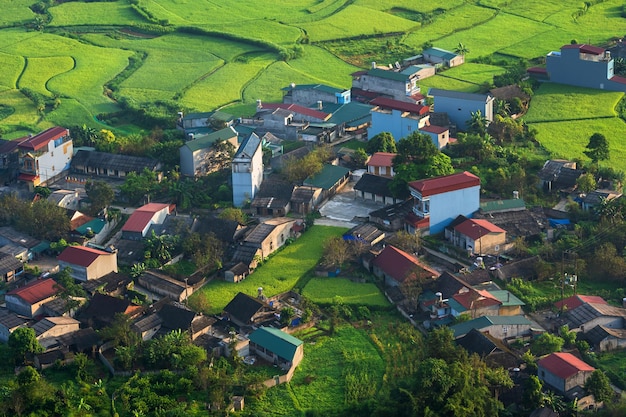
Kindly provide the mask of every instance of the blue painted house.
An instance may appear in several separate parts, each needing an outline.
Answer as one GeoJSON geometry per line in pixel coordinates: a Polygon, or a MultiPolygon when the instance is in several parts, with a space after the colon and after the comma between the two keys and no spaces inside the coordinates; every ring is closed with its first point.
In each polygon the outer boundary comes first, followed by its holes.
{"type": "Polygon", "coordinates": [[[371,112],[371,124],[368,130],[368,138],[371,138],[380,133],[385,132],[390,132],[395,140],[398,141],[423,127],[427,124],[428,119],[429,107],[421,105],[409,103],[384,97],[378,97],[369,103],[375,106],[371,112]]]}
{"type": "Polygon", "coordinates": [[[445,90],[434,88],[429,89],[429,95],[434,97],[434,112],[447,113],[451,123],[456,125],[457,129],[462,130],[466,130],[466,122],[471,119],[473,112],[480,111],[482,115],[489,122],[493,121],[493,107],[494,97],[490,95],[467,93],[457,91],[445,90]]]}
{"type": "Polygon", "coordinates": [[[552,51],[546,57],[546,69],[548,78],[552,82],[576,86],[605,90],[626,92],[626,78],[614,74],[614,61],[609,51],[603,48],[584,44],[563,45],[560,51],[552,51]]]}

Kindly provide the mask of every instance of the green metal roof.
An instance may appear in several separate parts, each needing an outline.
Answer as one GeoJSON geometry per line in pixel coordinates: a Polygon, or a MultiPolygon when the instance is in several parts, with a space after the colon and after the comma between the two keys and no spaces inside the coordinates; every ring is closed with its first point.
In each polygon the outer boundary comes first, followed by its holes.
{"type": "Polygon", "coordinates": [[[30,249],[31,252],[36,253],[41,253],[46,250],[50,248],[50,242],[45,240],[43,241],[42,241],[38,244],[30,249]]]}
{"type": "Polygon", "coordinates": [[[213,113],[210,117],[210,119],[225,122],[233,121],[236,118],[231,114],[221,111],[218,110],[213,113]]]}
{"type": "Polygon", "coordinates": [[[281,89],[285,91],[294,90],[317,90],[333,94],[342,93],[347,90],[337,88],[322,84],[304,84],[300,85],[296,84],[295,86],[288,86],[281,89]]]}
{"type": "Polygon", "coordinates": [[[187,148],[194,152],[198,150],[207,148],[217,141],[222,140],[228,140],[237,137],[237,133],[232,128],[228,127],[193,140],[187,142],[182,146],[187,148]]]}
{"type": "Polygon", "coordinates": [[[321,188],[327,190],[333,187],[343,177],[351,171],[343,167],[325,164],[322,169],[319,173],[313,176],[308,178],[304,181],[304,185],[316,187],[321,188]]]}
{"type": "Polygon", "coordinates": [[[462,305],[452,298],[449,298],[447,302],[451,309],[459,313],[463,313],[464,312],[468,310],[462,305]]]}
{"type": "Polygon", "coordinates": [[[423,54],[427,54],[439,57],[440,58],[450,60],[448,59],[452,59],[458,55],[454,53],[440,48],[434,47],[427,49],[423,51],[423,54]]]}
{"type": "Polygon", "coordinates": [[[488,292],[501,302],[503,306],[522,306],[526,304],[518,298],[507,290],[493,290],[488,292]]]}
{"type": "Polygon", "coordinates": [[[367,74],[375,77],[388,79],[397,81],[401,81],[403,82],[407,81],[409,77],[407,75],[390,70],[385,70],[377,68],[373,69],[367,70],[367,74]]]}
{"type": "Polygon", "coordinates": [[[455,338],[461,337],[469,332],[470,330],[475,329],[480,330],[492,325],[506,325],[510,326],[515,325],[529,325],[532,323],[528,319],[520,315],[513,316],[484,316],[465,322],[463,322],[449,327],[453,330],[455,338]]]}
{"type": "Polygon", "coordinates": [[[260,327],[249,335],[249,340],[254,343],[261,346],[286,360],[292,361],[295,355],[297,348],[304,342],[278,329],[267,327],[260,327]]]}
{"type": "Polygon", "coordinates": [[[214,113],[212,112],[200,112],[196,113],[190,113],[183,116],[183,120],[202,119],[207,119],[214,113]]]}
{"type": "Polygon", "coordinates": [[[480,210],[483,212],[487,212],[518,209],[523,209],[526,207],[523,199],[510,199],[506,200],[503,200],[480,202],[480,210]]]}
{"type": "Polygon", "coordinates": [[[102,231],[102,230],[106,224],[106,221],[102,219],[97,218],[90,221],[76,228],[76,231],[82,235],[84,235],[88,232],[89,228],[90,228],[93,233],[97,234],[102,231]]]}
{"type": "Polygon", "coordinates": [[[331,112],[333,116],[327,121],[337,124],[345,123],[347,124],[356,120],[361,120],[368,117],[371,121],[371,110],[373,106],[357,102],[351,102],[339,106],[331,112]]]}

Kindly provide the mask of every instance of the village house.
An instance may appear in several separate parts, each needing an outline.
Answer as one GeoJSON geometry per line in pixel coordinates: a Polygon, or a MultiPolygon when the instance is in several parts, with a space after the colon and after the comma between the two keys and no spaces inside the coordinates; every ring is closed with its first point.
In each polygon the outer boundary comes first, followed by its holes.
{"type": "Polygon", "coordinates": [[[614,190],[601,189],[597,189],[588,193],[584,193],[579,196],[582,198],[581,205],[583,210],[588,211],[596,209],[601,206],[604,201],[609,201],[620,198],[622,197],[622,193],[614,190]]]}
{"type": "Polygon", "coordinates": [[[117,314],[123,314],[131,319],[136,317],[142,311],[142,307],[134,304],[128,300],[110,296],[104,294],[96,293],[91,299],[87,307],[80,311],[79,320],[87,327],[92,327],[97,330],[111,325],[117,314]]]}
{"type": "Polygon", "coordinates": [[[405,200],[402,198],[396,198],[392,193],[389,187],[392,181],[391,178],[379,176],[371,174],[363,174],[356,184],[353,187],[355,198],[359,198],[365,200],[369,200],[381,203],[385,205],[395,204],[405,200]]]}
{"type": "Polygon", "coordinates": [[[244,326],[256,324],[266,321],[274,317],[274,311],[270,306],[260,299],[252,297],[246,294],[239,292],[224,308],[223,315],[234,323],[239,326],[244,326]]]}
{"type": "Polygon", "coordinates": [[[604,352],[626,348],[626,328],[617,329],[609,328],[601,325],[597,325],[588,332],[584,334],[584,339],[588,341],[590,345],[598,352],[604,352]]]}
{"type": "Polygon", "coordinates": [[[238,136],[236,131],[231,126],[208,134],[192,136],[192,140],[188,141],[179,148],[180,156],[180,171],[182,175],[190,177],[203,176],[220,169],[224,162],[223,160],[229,157],[226,150],[219,148],[226,147],[229,143],[235,151],[238,147],[238,136]]]}
{"type": "Polygon", "coordinates": [[[538,376],[541,381],[560,392],[564,394],[576,388],[583,387],[587,380],[596,369],[570,353],[560,352],[556,352],[549,355],[538,361],[538,376]]]}
{"type": "Polygon", "coordinates": [[[605,90],[626,92],[626,78],[616,75],[614,69],[615,63],[609,51],[603,48],[584,44],[569,44],[561,47],[560,51],[552,51],[547,54],[545,73],[550,81],[556,83],[605,90]]]}
{"type": "Polygon", "coordinates": [[[458,66],[464,63],[464,55],[459,54],[436,47],[431,47],[423,50],[422,54],[425,61],[433,64],[441,66],[441,65],[452,68],[453,67],[458,66]]]}
{"type": "Polygon", "coordinates": [[[366,164],[367,166],[367,172],[370,174],[379,176],[392,178],[395,176],[395,172],[393,168],[393,160],[397,154],[395,153],[377,152],[370,156],[366,164]]]}
{"type": "Polygon", "coordinates": [[[373,211],[368,214],[369,221],[379,227],[385,230],[394,231],[403,230],[405,227],[405,220],[410,213],[412,213],[413,204],[414,204],[412,200],[407,200],[395,204],[386,206],[380,209],[373,211]]]}
{"type": "Polygon", "coordinates": [[[249,346],[249,350],[250,354],[254,354],[284,370],[295,368],[301,361],[303,357],[303,342],[300,340],[278,329],[270,327],[260,327],[254,331],[248,336],[250,341],[249,346]]]}
{"type": "Polygon", "coordinates": [[[136,209],[128,219],[122,228],[122,239],[140,240],[146,237],[151,226],[157,224],[162,224],[165,220],[175,209],[175,205],[159,203],[149,203],[136,209]]]}
{"type": "Polygon", "coordinates": [[[612,329],[624,329],[626,320],[626,309],[609,305],[605,303],[586,302],[577,307],[567,311],[559,318],[558,323],[568,325],[570,330],[578,331],[582,333],[586,333],[599,325],[612,329]]]}
{"type": "Polygon", "coordinates": [[[492,121],[494,116],[493,107],[494,97],[487,95],[431,88],[428,94],[434,98],[434,111],[447,113],[450,121],[458,130],[465,131],[467,126],[466,124],[472,117],[472,113],[480,112],[481,116],[485,118],[488,123],[492,121]]]}
{"type": "Polygon", "coordinates": [[[140,173],[146,170],[157,173],[157,177],[161,179],[161,163],[154,159],[150,158],[109,153],[90,150],[79,149],[71,160],[71,172],[76,174],[100,177],[104,179],[109,178],[116,179],[124,179],[130,172],[140,173]]]}
{"type": "Polygon", "coordinates": [[[320,102],[326,102],[340,104],[350,103],[351,99],[351,94],[350,90],[345,90],[321,84],[297,84],[293,83],[287,87],[282,88],[283,93],[283,103],[290,104],[297,104],[306,107],[310,107],[320,102]]]}
{"type": "Polygon", "coordinates": [[[45,343],[44,339],[50,339],[70,333],[79,330],[80,322],[77,320],[70,317],[45,317],[31,326],[35,332],[37,340],[45,347],[47,347],[47,343],[45,343]]]}
{"type": "Polygon", "coordinates": [[[484,219],[467,219],[463,217],[464,220],[450,228],[446,228],[446,238],[455,245],[469,252],[481,255],[486,254],[497,254],[503,249],[506,241],[506,231],[484,219]]]}
{"type": "Polygon", "coordinates": [[[292,229],[300,220],[284,217],[278,217],[269,219],[258,225],[245,237],[244,242],[255,245],[260,251],[261,259],[265,259],[271,254],[285,244],[287,240],[296,236],[296,232],[292,229]]]}
{"type": "Polygon", "coordinates": [[[31,318],[40,315],[44,313],[44,304],[54,299],[62,290],[53,279],[49,278],[41,280],[36,280],[22,287],[9,291],[5,296],[5,302],[8,309],[13,312],[20,315],[31,318]]]}
{"type": "Polygon", "coordinates": [[[313,187],[322,189],[322,198],[325,199],[332,197],[341,190],[350,179],[350,170],[347,168],[328,164],[324,164],[320,172],[304,180],[303,186],[313,187]]]}
{"type": "Polygon", "coordinates": [[[240,207],[246,203],[253,200],[260,187],[263,180],[263,156],[261,140],[256,134],[252,133],[241,145],[235,154],[231,164],[232,176],[233,203],[235,207],[240,207]]]}
{"type": "Polygon", "coordinates": [[[407,226],[409,231],[413,233],[417,231],[427,234],[436,234],[442,232],[447,225],[459,215],[463,215],[470,218],[479,209],[480,199],[480,178],[466,171],[461,173],[415,181],[409,183],[409,191],[414,200],[413,212],[407,217],[407,226]]]}
{"type": "Polygon", "coordinates": [[[16,281],[18,277],[22,274],[24,270],[24,266],[21,260],[17,259],[13,254],[8,254],[0,252],[0,282],[10,283],[16,281]]]}
{"type": "Polygon", "coordinates": [[[0,342],[7,343],[11,333],[18,328],[27,326],[28,320],[5,308],[0,308],[0,342]]]}
{"type": "Polygon", "coordinates": [[[29,138],[19,143],[18,147],[19,157],[19,173],[18,180],[27,183],[30,189],[36,186],[46,186],[58,179],[69,169],[73,151],[73,143],[68,129],[60,127],[54,127],[29,138]]]}
{"type": "Polygon", "coordinates": [[[568,193],[574,190],[576,186],[576,180],[585,172],[579,169],[578,171],[576,162],[564,160],[547,160],[542,168],[538,173],[539,181],[539,187],[548,192],[555,191],[562,191],[568,193]]]}
{"type": "Polygon", "coordinates": [[[427,125],[429,118],[429,107],[420,104],[408,103],[405,101],[396,100],[385,97],[377,97],[369,103],[375,106],[371,111],[371,125],[368,129],[368,138],[371,138],[383,132],[390,132],[393,138],[397,141],[417,131],[427,125]]]}
{"type": "Polygon", "coordinates": [[[433,278],[439,276],[439,272],[422,263],[414,256],[406,252],[391,245],[386,245],[382,252],[371,262],[373,273],[378,277],[383,279],[386,286],[400,286],[406,281],[423,277],[433,278]]]}
{"type": "Polygon", "coordinates": [[[22,137],[22,138],[11,140],[0,139],[0,171],[3,171],[4,177],[7,180],[13,180],[17,177],[19,172],[18,149],[18,145],[22,142],[29,139],[28,137],[22,137]]]}
{"type": "MultiPolygon", "coordinates": [[[[506,231],[507,240],[512,241],[519,237],[527,239],[537,239],[541,237],[543,233],[548,233],[551,229],[548,219],[542,207],[534,207],[527,210],[524,200],[519,198],[504,200],[481,201],[480,206],[480,211],[474,215],[474,219],[481,219],[486,220],[506,231]]],[[[505,249],[501,246],[501,252],[505,249]]]]}
{"type": "Polygon", "coordinates": [[[313,211],[318,207],[322,200],[322,194],[323,190],[319,188],[307,186],[296,186],[293,190],[290,201],[291,207],[291,211],[303,215],[305,215],[313,211]]]}
{"type": "Polygon", "coordinates": [[[55,190],[48,196],[47,200],[55,204],[60,207],[67,209],[77,210],[79,207],[80,198],[78,190],[55,190]]]}
{"type": "Polygon", "coordinates": [[[390,69],[383,67],[378,67],[373,61],[371,69],[367,70],[358,71],[352,74],[352,90],[354,95],[355,90],[373,93],[384,96],[390,97],[396,100],[415,103],[423,99],[418,82],[421,69],[410,67],[403,69],[397,67],[390,69]]]}
{"type": "Polygon", "coordinates": [[[15,248],[21,256],[22,260],[26,261],[41,253],[41,251],[49,247],[43,242],[26,234],[19,232],[10,226],[2,226],[0,229],[0,246],[5,246],[10,245],[12,252],[15,248]],[[26,250],[26,254],[24,255],[23,251],[18,248],[23,248],[26,250]]]}
{"type": "Polygon", "coordinates": [[[291,200],[294,187],[290,182],[284,180],[277,176],[270,175],[264,179],[255,197],[252,201],[250,205],[251,210],[257,215],[262,216],[286,216],[291,210],[291,200]]]}
{"type": "Polygon", "coordinates": [[[98,279],[105,276],[110,273],[118,271],[117,260],[117,253],[105,251],[83,246],[69,246],[57,257],[60,269],[70,268],[70,275],[75,279],[81,281],[86,281],[98,279]]]}
{"type": "MultiPolygon", "coordinates": [[[[164,297],[168,297],[173,300],[178,302],[182,302],[192,295],[194,291],[192,286],[157,271],[150,270],[143,273],[138,277],[137,282],[140,286],[144,288],[150,292],[164,297]]],[[[141,292],[141,288],[136,289],[141,292]]]]}
{"type": "Polygon", "coordinates": [[[532,322],[523,316],[518,315],[514,316],[482,316],[449,327],[453,331],[455,339],[461,338],[474,329],[478,330],[484,333],[488,333],[496,339],[503,340],[526,336],[530,336],[531,330],[532,322]]]}

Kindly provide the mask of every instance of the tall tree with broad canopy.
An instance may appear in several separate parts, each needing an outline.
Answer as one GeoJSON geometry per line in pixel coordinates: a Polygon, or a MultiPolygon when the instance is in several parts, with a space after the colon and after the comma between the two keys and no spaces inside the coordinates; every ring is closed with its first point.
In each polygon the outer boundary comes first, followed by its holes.
{"type": "Polygon", "coordinates": [[[394,170],[396,174],[390,186],[390,190],[396,197],[404,197],[408,196],[408,189],[407,184],[411,181],[427,178],[451,174],[454,172],[450,158],[439,151],[432,141],[429,135],[414,132],[410,135],[400,140],[397,147],[398,153],[393,160],[394,170]]]}
{"type": "Polygon", "coordinates": [[[104,181],[88,181],[85,185],[85,190],[91,202],[90,210],[90,214],[95,215],[108,206],[113,200],[115,195],[112,187],[104,181]]]}
{"type": "Polygon", "coordinates": [[[10,335],[8,341],[8,345],[11,351],[16,364],[24,363],[28,355],[41,353],[45,350],[39,343],[36,338],[36,334],[34,328],[22,327],[17,329],[12,333],[10,335]]]}
{"type": "Polygon", "coordinates": [[[367,144],[366,149],[367,153],[372,154],[378,152],[396,153],[397,151],[396,142],[391,133],[389,132],[381,132],[370,139],[367,144]]]}
{"type": "Polygon", "coordinates": [[[586,147],[585,155],[591,159],[593,164],[597,164],[601,161],[610,160],[610,155],[609,144],[607,138],[602,134],[598,133],[594,133],[590,138],[588,143],[586,147]]]}
{"type": "Polygon", "coordinates": [[[608,378],[605,373],[601,370],[595,370],[588,379],[585,383],[585,387],[590,393],[594,395],[595,401],[600,402],[605,402],[610,400],[615,394],[612,389],[608,378]]]}

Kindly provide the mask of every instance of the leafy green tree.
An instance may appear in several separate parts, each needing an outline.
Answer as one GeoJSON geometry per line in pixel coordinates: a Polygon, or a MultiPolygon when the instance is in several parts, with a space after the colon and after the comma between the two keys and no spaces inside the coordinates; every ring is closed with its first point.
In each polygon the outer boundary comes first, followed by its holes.
{"type": "Polygon", "coordinates": [[[475,112],[471,112],[471,118],[466,122],[467,126],[468,133],[472,133],[477,134],[481,136],[487,133],[487,129],[488,121],[484,116],[480,110],[476,110],[475,112]]]}
{"type": "Polygon", "coordinates": [[[596,183],[595,176],[591,173],[586,173],[581,176],[576,180],[577,188],[582,192],[586,193],[592,191],[596,189],[596,183]]]}
{"type": "Polygon", "coordinates": [[[107,183],[98,179],[97,181],[87,181],[85,185],[85,190],[91,203],[89,211],[91,215],[95,215],[110,205],[114,198],[115,194],[113,188],[107,183]]]}
{"type": "Polygon", "coordinates": [[[331,236],[324,242],[322,259],[325,265],[335,267],[341,267],[350,257],[350,248],[348,242],[341,236],[331,236]]]}
{"type": "Polygon", "coordinates": [[[569,326],[568,325],[564,325],[560,327],[559,328],[559,335],[564,341],[564,345],[567,347],[572,347],[576,345],[577,333],[577,332],[569,330],[569,326]]]}
{"type": "Polygon", "coordinates": [[[132,321],[128,316],[122,313],[117,313],[114,317],[113,321],[111,325],[101,330],[100,333],[104,340],[112,340],[115,346],[136,346],[140,343],[139,335],[131,329],[132,321]]]}
{"type": "Polygon", "coordinates": [[[381,132],[368,140],[366,147],[366,153],[372,154],[378,152],[396,153],[397,151],[396,142],[391,133],[389,132],[381,132]]]}
{"type": "Polygon", "coordinates": [[[29,355],[41,353],[45,350],[38,342],[34,329],[27,327],[21,327],[11,333],[8,340],[8,346],[12,353],[13,358],[16,364],[24,363],[29,355]]]}
{"type": "Polygon", "coordinates": [[[593,394],[596,401],[607,402],[612,399],[615,394],[611,387],[609,379],[603,371],[598,369],[594,371],[585,383],[585,389],[589,391],[592,395],[593,394]]]}
{"type": "Polygon", "coordinates": [[[218,216],[218,218],[225,220],[235,221],[243,225],[247,224],[247,217],[245,213],[241,209],[237,208],[230,207],[222,210],[218,216]]]}
{"type": "Polygon", "coordinates": [[[532,342],[530,349],[533,354],[537,356],[542,356],[550,353],[562,351],[561,350],[564,344],[564,340],[560,337],[549,333],[543,333],[536,339],[532,342]]]}
{"type": "Polygon", "coordinates": [[[429,333],[426,343],[428,357],[433,358],[438,358],[450,363],[458,358],[463,349],[457,346],[454,341],[454,333],[449,327],[441,327],[433,330],[429,333]]]}
{"type": "Polygon", "coordinates": [[[601,161],[610,160],[610,153],[609,144],[607,138],[602,134],[598,133],[594,133],[590,138],[588,143],[586,147],[585,155],[589,157],[592,161],[592,163],[597,165],[601,161]]]}
{"type": "Polygon", "coordinates": [[[542,392],[543,384],[536,375],[532,375],[525,381],[522,402],[522,406],[526,409],[531,410],[535,409],[542,405],[543,400],[543,396],[542,392]]]}
{"type": "Polygon", "coordinates": [[[134,203],[138,202],[141,198],[146,198],[149,200],[156,191],[158,187],[158,181],[157,174],[146,168],[143,172],[139,173],[131,172],[126,176],[125,181],[119,188],[121,193],[129,202],[134,203]]]}

